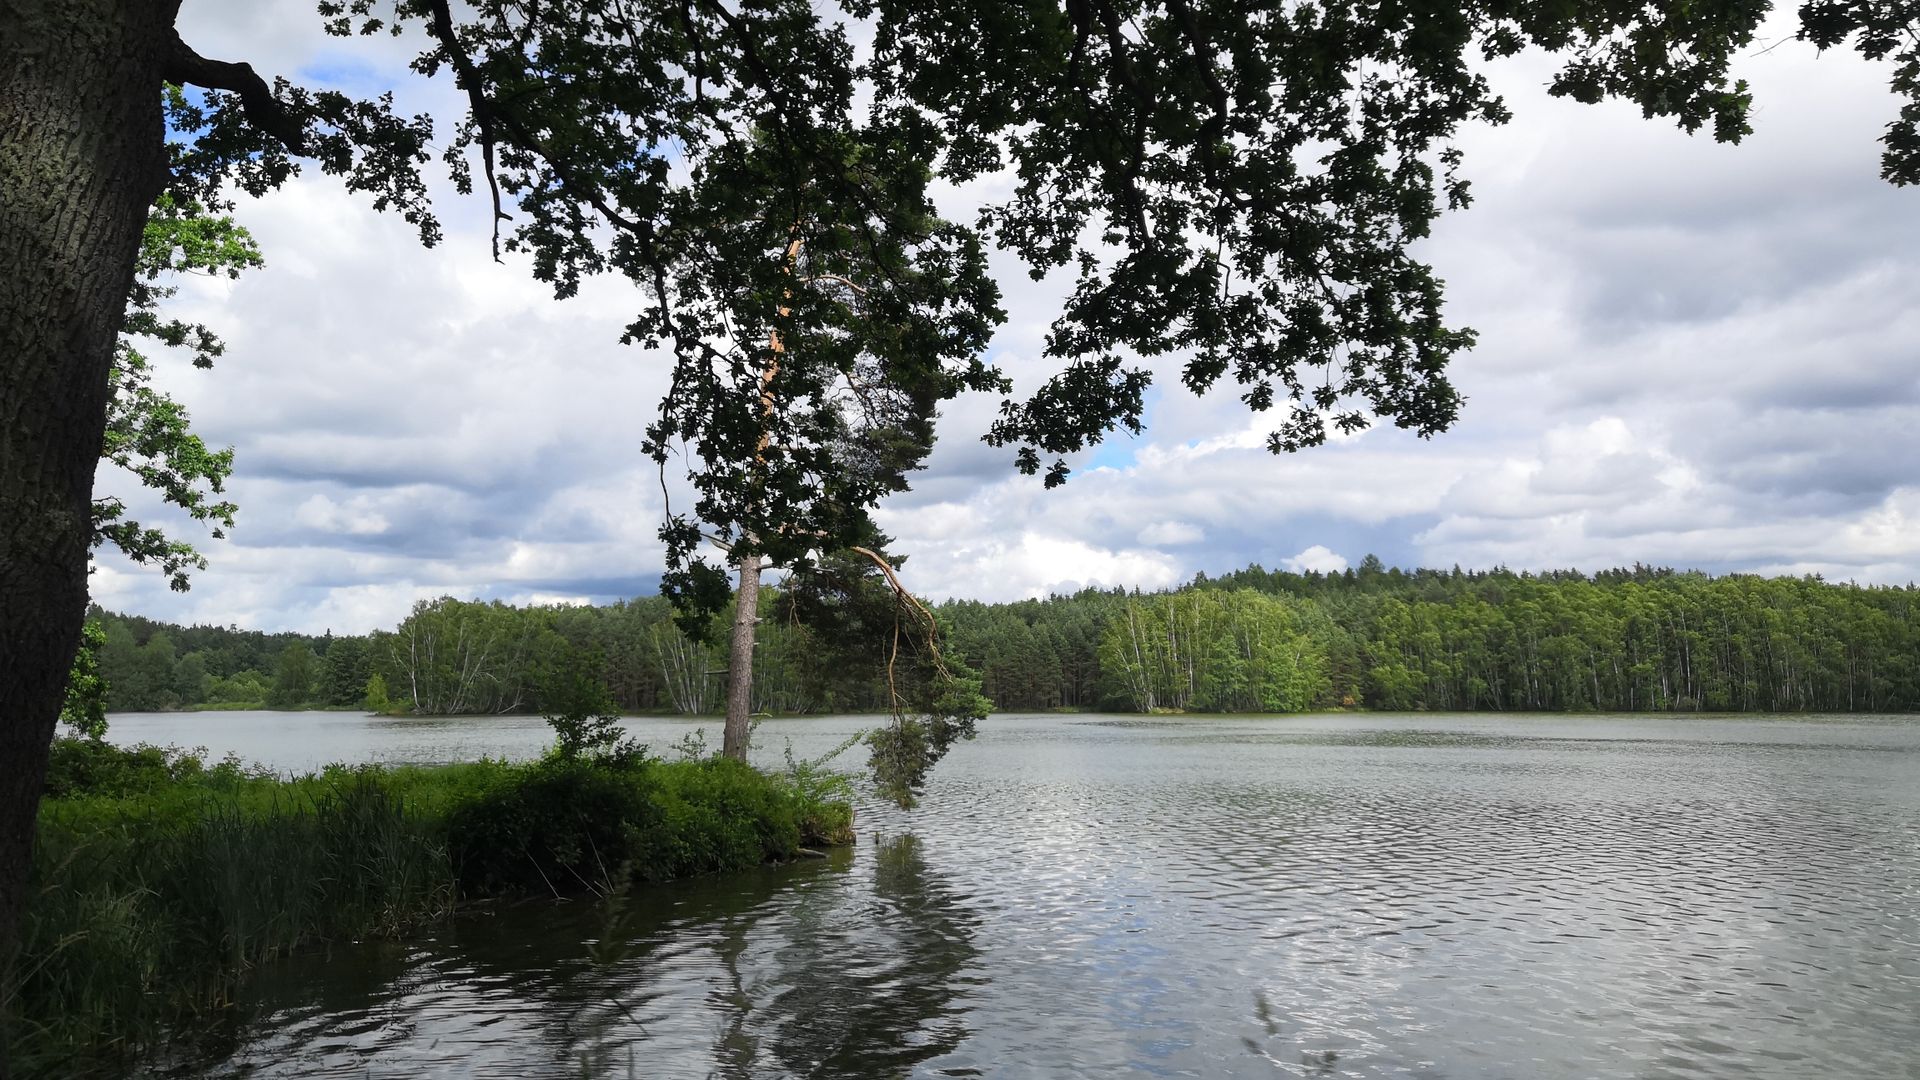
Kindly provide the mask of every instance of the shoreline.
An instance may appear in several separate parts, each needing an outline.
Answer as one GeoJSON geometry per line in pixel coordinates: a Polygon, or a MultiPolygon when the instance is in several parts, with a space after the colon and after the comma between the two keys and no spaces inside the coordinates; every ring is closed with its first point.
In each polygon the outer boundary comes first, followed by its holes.
{"type": "Polygon", "coordinates": [[[211,763],[189,752],[59,739],[38,826],[31,900],[24,914],[19,950],[0,990],[0,1035],[21,1077],[69,1075],[76,1064],[136,1066],[168,1052],[226,1010],[260,966],[289,954],[370,937],[399,940],[477,906],[536,900],[622,897],[632,888],[806,859],[853,841],[851,789],[845,778],[802,771],[772,772],[723,758],[676,761],[621,755],[421,766],[339,765],[287,778],[231,760],[211,763]]]}

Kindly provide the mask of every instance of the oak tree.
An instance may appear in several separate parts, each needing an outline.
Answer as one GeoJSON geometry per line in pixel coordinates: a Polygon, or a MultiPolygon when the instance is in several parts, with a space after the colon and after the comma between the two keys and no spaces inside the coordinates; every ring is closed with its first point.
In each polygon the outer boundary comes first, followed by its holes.
{"type": "MultiPolygon", "coordinates": [[[[166,315],[161,305],[180,289],[173,281],[182,273],[233,278],[263,262],[251,235],[229,216],[210,214],[198,205],[163,194],[156,202],[145,224],[126,316],[113,359],[102,459],[122,468],[192,520],[205,523],[216,540],[233,526],[237,505],[220,497],[233,469],[233,449],[212,450],[192,429],[187,411],[168,394],[151,386],[152,362],[141,350],[145,342],[188,351],[195,368],[209,368],[225,351],[225,344],[209,327],[166,315]]],[[[175,591],[187,590],[191,570],[206,568],[206,561],[192,543],[130,518],[123,498],[97,494],[93,502],[93,547],[110,543],[134,563],[158,565],[175,591]]]]}

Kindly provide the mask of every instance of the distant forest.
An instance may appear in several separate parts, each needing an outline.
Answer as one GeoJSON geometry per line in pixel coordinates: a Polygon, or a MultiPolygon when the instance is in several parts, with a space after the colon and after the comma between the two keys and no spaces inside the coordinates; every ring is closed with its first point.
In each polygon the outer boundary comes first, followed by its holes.
{"type": "MultiPolygon", "coordinates": [[[[1833,584],[1814,578],[1717,577],[1642,566],[1591,574],[1388,570],[1370,555],[1358,568],[1335,574],[1272,572],[1256,566],[1158,593],[1098,590],[1011,603],[948,602],[935,609],[945,625],[946,651],[974,668],[1000,710],[1294,712],[1343,706],[1385,710],[1920,711],[1920,588],[1833,584]]],[[[360,636],[269,634],[230,627],[184,627],[96,610],[107,636],[100,658],[112,709],[370,707],[423,714],[541,712],[543,690],[564,672],[595,672],[623,711],[707,714],[722,707],[723,645],[692,642],[677,629],[664,599],[648,597],[602,607],[518,607],[445,598],[419,604],[397,629],[360,636]]],[[[771,597],[756,656],[755,711],[772,713],[885,710],[885,684],[809,662],[818,652],[805,628],[773,618],[771,597]]]]}

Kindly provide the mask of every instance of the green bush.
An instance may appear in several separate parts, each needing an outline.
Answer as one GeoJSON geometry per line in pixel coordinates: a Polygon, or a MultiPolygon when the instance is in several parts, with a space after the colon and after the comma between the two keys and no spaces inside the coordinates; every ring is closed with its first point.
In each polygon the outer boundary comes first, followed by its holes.
{"type": "Polygon", "coordinates": [[[754,865],[764,860],[792,858],[801,846],[800,803],[791,789],[780,786],[747,764],[726,757],[657,765],[653,770],[656,782],[654,794],[664,826],[640,836],[641,857],[635,864],[635,873],[645,880],[664,880],[754,865]]]}
{"type": "Polygon", "coordinates": [[[473,893],[615,891],[628,880],[663,881],[794,857],[803,844],[845,843],[851,840],[851,808],[824,795],[843,790],[829,785],[814,789],[765,774],[743,763],[720,758],[680,762],[626,759],[571,759],[555,757],[501,775],[494,785],[454,810],[448,820],[449,847],[463,889],[473,893]]]}
{"type": "Polygon", "coordinates": [[[270,777],[272,772],[246,765],[233,754],[208,766],[204,749],[186,750],[176,746],[159,747],[143,743],[127,749],[94,738],[57,737],[51,745],[45,795],[53,799],[90,796],[121,798],[151,794],[182,784],[215,789],[230,789],[247,780],[270,777]]]}
{"type": "Polygon", "coordinates": [[[618,873],[632,862],[636,834],[655,828],[661,819],[647,791],[649,768],[644,764],[619,769],[586,759],[551,758],[500,776],[496,783],[453,810],[447,824],[449,847],[462,887],[470,893],[490,894],[505,891],[577,892],[583,888],[606,889],[618,884],[618,873]]]}

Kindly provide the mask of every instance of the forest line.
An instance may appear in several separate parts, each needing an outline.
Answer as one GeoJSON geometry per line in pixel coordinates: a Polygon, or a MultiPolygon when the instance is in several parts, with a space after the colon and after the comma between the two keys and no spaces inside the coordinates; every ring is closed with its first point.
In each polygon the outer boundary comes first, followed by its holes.
{"type": "MultiPolygon", "coordinates": [[[[998,710],[1297,712],[1341,707],[1391,710],[1920,712],[1920,590],[1745,575],[1713,576],[1640,566],[1597,573],[1388,569],[1370,556],[1360,567],[1336,574],[1273,572],[1257,566],[1154,593],[1094,589],[1007,604],[952,600],[937,606],[949,654],[974,669],[998,710]]],[[[184,627],[96,610],[106,634],[99,658],[111,709],[363,707],[427,715],[539,712],[567,672],[595,673],[622,711],[709,715],[721,707],[726,653],[720,635],[704,644],[681,633],[664,598],[647,597],[599,607],[510,605],[445,598],[421,602],[395,630],[353,636],[270,634],[230,627],[184,627]]],[[[823,648],[806,627],[778,617],[776,589],[766,597],[755,659],[754,710],[765,713],[886,711],[888,691],[871,666],[814,663],[823,648]]]]}

